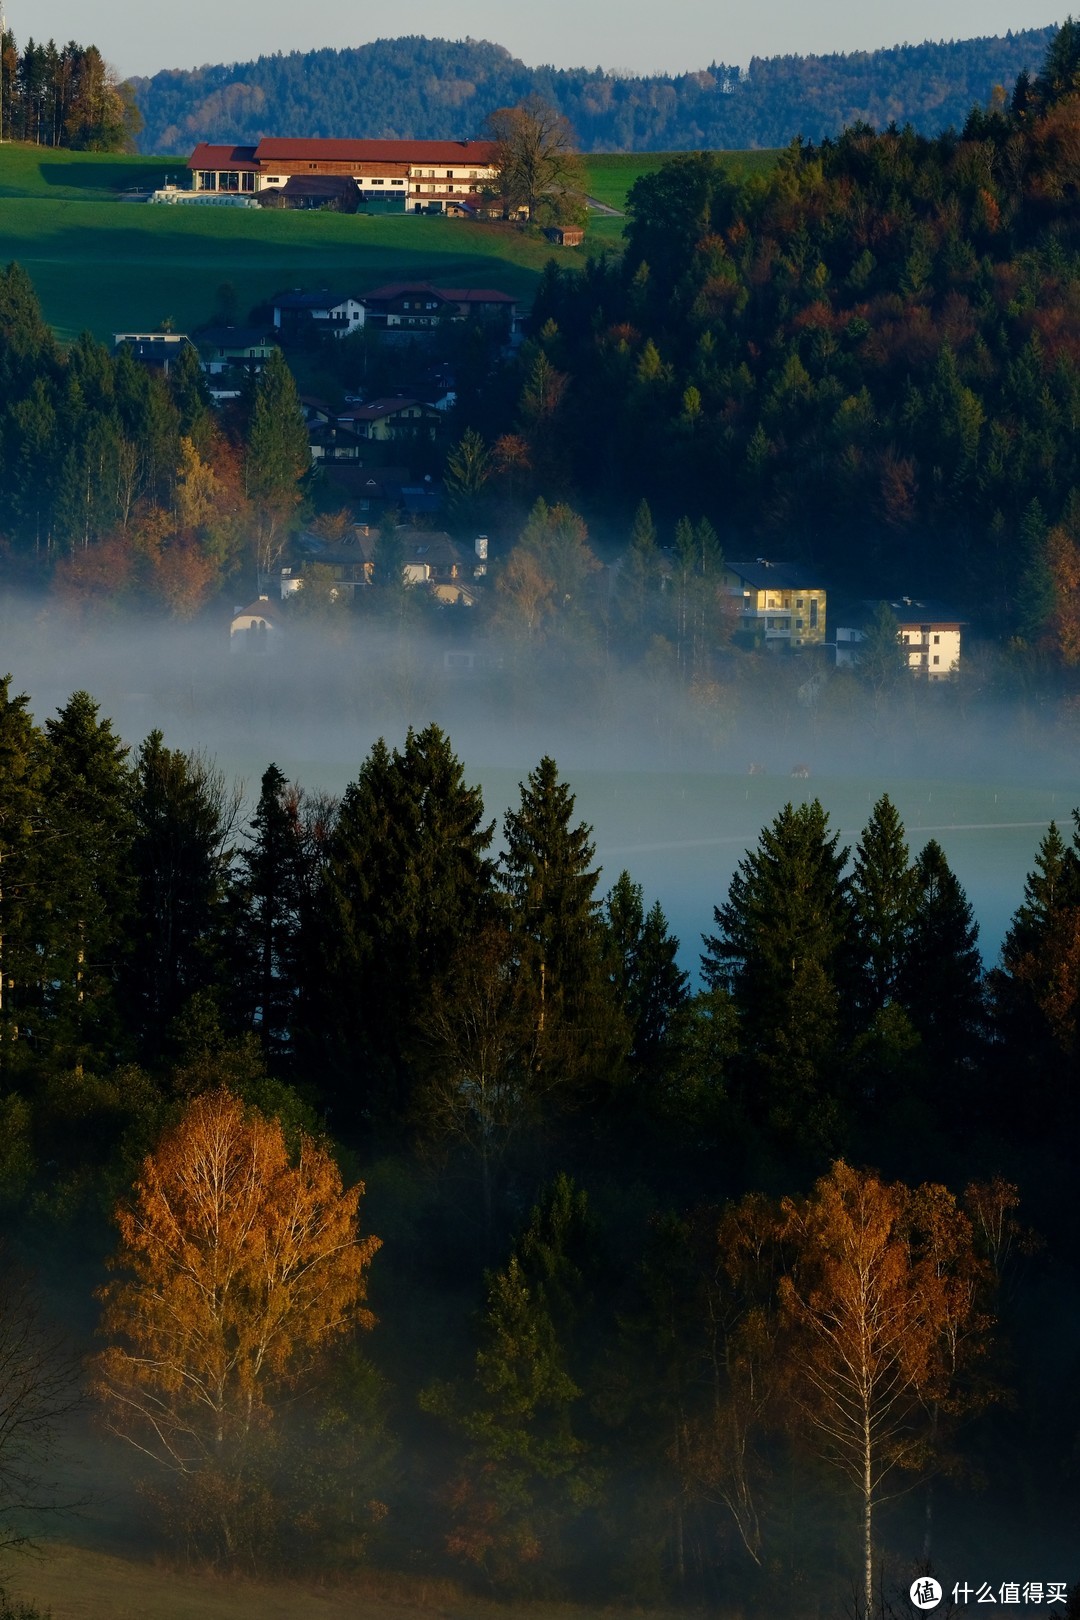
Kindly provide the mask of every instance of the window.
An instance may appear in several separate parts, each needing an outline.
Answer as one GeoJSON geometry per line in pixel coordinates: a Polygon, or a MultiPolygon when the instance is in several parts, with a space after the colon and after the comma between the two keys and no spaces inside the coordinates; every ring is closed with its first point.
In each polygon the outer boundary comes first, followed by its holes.
{"type": "Polygon", "coordinates": [[[244,192],[253,192],[255,188],[255,176],[253,172],[245,171],[241,177],[241,187],[244,192]]]}
{"type": "Polygon", "coordinates": [[[453,169],[446,171],[446,177],[448,180],[453,179],[454,175],[453,169]]]}
{"type": "Polygon", "coordinates": [[[370,183],[375,186],[383,186],[385,183],[384,179],[380,178],[373,178],[370,183]]]}
{"type": "Polygon", "coordinates": [[[810,629],[815,631],[818,627],[818,611],[819,605],[817,599],[810,599],[810,629]]]}
{"type": "Polygon", "coordinates": [[[933,638],[933,643],[936,647],[936,645],[940,645],[941,638],[939,634],[935,634],[933,638]]]}
{"type": "Polygon", "coordinates": [[[447,189],[449,193],[453,193],[455,189],[454,185],[450,184],[447,189]]]}
{"type": "Polygon", "coordinates": [[[469,171],[469,178],[475,180],[478,176],[477,170],[473,169],[469,171]]]}
{"type": "Polygon", "coordinates": [[[397,186],[401,186],[405,185],[405,181],[402,179],[393,179],[390,184],[397,186]]]}
{"type": "Polygon", "coordinates": [[[804,627],[804,622],[803,618],[796,618],[795,625],[796,629],[801,631],[804,627]]]}
{"type": "Polygon", "coordinates": [[[215,189],[216,174],[211,171],[200,171],[198,178],[198,189],[203,190],[211,190],[215,189]]]}
{"type": "Polygon", "coordinates": [[[934,654],[932,661],[934,665],[938,665],[940,661],[939,655],[934,654]]]}
{"type": "Polygon", "coordinates": [[[235,171],[221,171],[218,175],[218,190],[235,191],[239,190],[239,174],[235,171]]]}
{"type": "Polygon", "coordinates": [[[804,599],[799,597],[796,601],[796,608],[800,610],[804,608],[804,599]]]}

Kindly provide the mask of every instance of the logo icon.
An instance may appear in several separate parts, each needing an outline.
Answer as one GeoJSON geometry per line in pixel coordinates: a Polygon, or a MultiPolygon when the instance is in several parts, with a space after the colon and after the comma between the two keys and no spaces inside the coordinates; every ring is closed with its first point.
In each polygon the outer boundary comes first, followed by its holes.
{"type": "Polygon", "coordinates": [[[920,1576],[911,1585],[909,1592],[910,1600],[916,1609],[923,1610],[935,1609],[942,1600],[943,1590],[941,1586],[934,1578],[927,1576],[920,1576]]]}

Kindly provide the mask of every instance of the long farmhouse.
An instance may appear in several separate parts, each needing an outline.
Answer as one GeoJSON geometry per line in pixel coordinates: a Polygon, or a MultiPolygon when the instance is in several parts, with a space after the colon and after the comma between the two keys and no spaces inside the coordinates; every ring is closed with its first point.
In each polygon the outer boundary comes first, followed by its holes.
{"type": "Polygon", "coordinates": [[[255,146],[198,144],[189,160],[194,191],[257,196],[260,201],[293,200],[289,189],[311,193],[313,180],[354,183],[359,193],[359,205],[392,212],[493,214],[502,210],[483,190],[495,178],[495,143],[477,140],[443,141],[364,139],[302,139],[264,138],[255,146]]]}

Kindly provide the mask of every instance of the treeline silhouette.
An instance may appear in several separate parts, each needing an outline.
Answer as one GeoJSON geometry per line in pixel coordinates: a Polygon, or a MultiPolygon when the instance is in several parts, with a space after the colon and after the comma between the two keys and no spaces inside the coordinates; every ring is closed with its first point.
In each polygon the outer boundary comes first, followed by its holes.
{"type": "Polygon", "coordinates": [[[1039,1290],[1075,1288],[1076,1198],[1060,1144],[1075,1141],[1080,838],[1047,831],[996,969],[983,973],[970,905],[936,842],[913,854],[887,797],[848,850],[816,801],[785,807],[746,854],[716,908],[695,988],[662,913],[624,871],[603,894],[591,836],[554,761],[542,758],[497,829],[437,726],[373,746],[339,802],[300,789],[270,765],[249,809],[210,760],[170,749],[156,732],[131,755],[85,692],[39,726],[6,680],[0,687],[0,1070],[6,1228],[96,1274],[115,1243],[103,1223],[119,1199],[121,1242],[96,1377],[117,1431],[175,1462],[146,1480],[173,1546],[224,1563],[457,1572],[500,1594],[770,1604],[794,1615],[841,1602],[852,1578],[886,1598],[890,1575],[967,1552],[963,1480],[982,1475],[980,1572],[996,1574],[985,1526],[1001,1511],[1059,1561],[1076,1508],[1073,1482],[1050,1463],[1079,1426],[1068,1357],[1043,1357],[1039,1290]],[[336,1160],[368,1180],[361,1247],[336,1160]],[[1030,1469],[1022,1503],[1013,1489],[1019,1451],[1030,1469]],[[885,1505],[898,1484],[910,1508],[885,1505]]]}
{"type": "Polygon", "coordinates": [[[95,45],[83,46],[72,41],[58,48],[54,42],[36,43],[30,37],[21,51],[11,31],[5,31],[0,38],[0,138],[81,151],[121,151],[130,149],[141,123],[130,87],[120,82],[95,45]]]}
{"type": "Polygon", "coordinates": [[[1036,68],[1054,32],[1048,27],[979,38],[825,56],[754,58],[747,69],[720,63],[679,75],[622,76],[598,70],[528,67],[496,43],[407,37],[378,40],[358,48],[260,56],[256,61],[161,72],[130,81],[143,119],[142,150],[185,155],[198,140],[254,142],[265,136],[460,138],[476,136],[493,110],[537,95],[569,119],[584,151],[653,151],[780,147],[798,135],[815,140],[837,134],[849,123],[908,123],[926,135],[963,122],[973,104],[985,105],[998,85],[1010,89],[1020,72],[1036,68]]]}

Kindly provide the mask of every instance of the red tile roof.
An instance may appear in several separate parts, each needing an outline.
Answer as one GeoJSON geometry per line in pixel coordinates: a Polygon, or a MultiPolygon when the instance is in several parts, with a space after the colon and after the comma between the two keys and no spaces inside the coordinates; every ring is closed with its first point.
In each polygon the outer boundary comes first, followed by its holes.
{"type": "Polygon", "coordinates": [[[197,170],[257,170],[259,166],[255,158],[256,148],[251,146],[216,145],[199,142],[189,160],[188,167],[197,170]]]}
{"type": "Polygon", "coordinates": [[[254,153],[260,163],[295,161],[371,162],[379,161],[451,166],[487,166],[493,161],[496,144],[490,141],[436,141],[387,139],[263,138],[254,153]]]}

